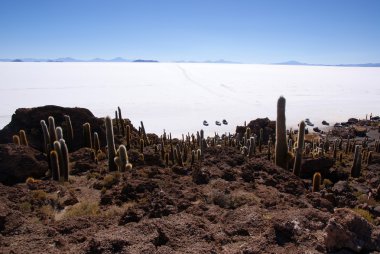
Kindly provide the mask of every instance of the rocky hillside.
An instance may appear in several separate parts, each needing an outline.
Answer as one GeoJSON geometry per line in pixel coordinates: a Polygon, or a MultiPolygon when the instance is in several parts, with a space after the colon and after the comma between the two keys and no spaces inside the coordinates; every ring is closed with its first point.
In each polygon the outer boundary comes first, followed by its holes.
{"type": "MultiPolygon", "coordinates": [[[[112,144],[106,142],[110,129],[105,126],[104,119],[96,119],[88,109],[47,106],[33,109],[18,109],[9,125],[0,131],[0,189],[0,253],[380,253],[380,164],[378,122],[374,120],[355,121],[333,128],[329,135],[313,132],[305,134],[299,174],[293,174],[293,168],[297,153],[297,130],[286,133],[288,148],[285,169],[275,165],[276,123],[267,119],[258,119],[243,126],[238,126],[235,134],[202,138],[202,132],[178,139],[171,138],[169,133],[146,135],[143,124],[137,128],[121,116],[111,122],[116,154],[112,155],[112,144]],[[68,181],[64,176],[65,168],[60,150],[50,146],[53,140],[45,140],[41,120],[48,122],[49,115],[55,118],[55,128],[61,125],[64,142],[68,148],[68,181]],[[353,170],[355,149],[361,149],[359,171],[353,170]],[[65,115],[70,116],[73,133],[69,129],[65,115]],[[55,163],[58,162],[58,179],[54,181],[55,163]],[[124,159],[121,145],[125,146],[127,153],[124,159]],[[21,131],[26,133],[26,144],[21,131]],[[321,180],[314,176],[320,174],[321,180]]],[[[58,134],[49,131],[50,138],[58,134]]]]}

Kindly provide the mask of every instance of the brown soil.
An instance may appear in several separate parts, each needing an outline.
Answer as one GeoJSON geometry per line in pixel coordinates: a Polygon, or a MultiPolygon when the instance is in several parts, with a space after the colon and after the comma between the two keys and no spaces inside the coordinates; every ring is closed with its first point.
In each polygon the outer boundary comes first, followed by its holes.
{"type": "MultiPolygon", "coordinates": [[[[190,155],[184,166],[170,163],[167,167],[152,143],[159,142],[157,135],[149,135],[152,144],[144,148],[144,161],[139,154],[139,138],[137,130],[133,128],[132,147],[128,152],[133,168],[126,172],[108,172],[107,158],[94,162],[89,148],[80,148],[70,154],[71,164],[70,182],[62,183],[38,177],[15,184],[0,185],[0,253],[328,253],[380,253],[380,195],[377,191],[380,181],[380,154],[374,152],[371,164],[363,163],[360,178],[350,178],[350,168],[352,164],[353,152],[344,153],[344,144],[338,154],[343,152],[342,162],[333,159],[333,152],[329,151],[316,159],[305,154],[300,177],[295,176],[292,172],[275,166],[267,155],[267,142],[263,143],[262,151],[250,158],[242,154],[237,147],[231,147],[222,140],[206,148],[203,160],[190,164],[190,155]],[[311,177],[315,172],[321,172],[323,184],[320,192],[311,192],[311,177]]],[[[269,120],[261,120],[267,127],[265,134],[272,135],[275,127],[269,120]]],[[[125,137],[115,136],[116,144],[125,144],[125,137]]],[[[33,155],[42,153],[28,150],[24,153],[33,155]]],[[[376,138],[377,126],[371,133],[376,138]]],[[[369,150],[374,150],[373,141],[369,146],[369,150]]],[[[177,144],[180,140],[174,139],[172,143],[177,144]]],[[[372,123],[365,125],[369,130],[372,123]]],[[[1,145],[7,148],[15,145],[1,145]]],[[[32,130],[25,128],[28,134],[32,130]]]]}

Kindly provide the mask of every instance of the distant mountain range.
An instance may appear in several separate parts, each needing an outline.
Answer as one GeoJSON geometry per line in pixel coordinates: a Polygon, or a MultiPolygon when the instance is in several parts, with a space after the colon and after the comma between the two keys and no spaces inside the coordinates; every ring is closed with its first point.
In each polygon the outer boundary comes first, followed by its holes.
{"type": "Polygon", "coordinates": [[[77,59],[69,57],[64,57],[66,58],[45,59],[33,58],[27,58],[7,59],[0,59],[0,62],[159,62],[156,60],[137,59],[135,60],[125,59],[121,57],[118,57],[111,59],[93,58],[95,59],[85,60],[77,59]]]}
{"type": "Polygon", "coordinates": [[[380,67],[380,63],[373,63],[355,64],[334,64],[336,65],[328,64],[314,64],[304,63],[292,60],[290,61],[279,63],[275,63],[275,65],[295,65],[312,66],[332,66],[349,67],[380,67]]]}
{"type": "MultiPolygon", "coordinates": [[[[133,60],[120,57],[109,59],[96,58],[88,60],[78,59],[73,58],[69,57],[65,57],[63,58],[48,59],[36,58],[26,58],[4,59],[0,59],[0,62],[150,62],[154,63],[159,61],[155,60],[143,59],[137,59],[133,60]]],[[[300,62],[293,60],[279,63],[272,63],[275,65],[283,65],[306,66],[328,66],[349,67],[380,67],[380,63],[375,63],[353,64],[313,64],[300,62]]],[[[179,60],[181,61],[173,61],[176,63],[225,63],[240,64],[240,62],[229,61],[222,59],[218,60],[193,61],[179,60]]]]}

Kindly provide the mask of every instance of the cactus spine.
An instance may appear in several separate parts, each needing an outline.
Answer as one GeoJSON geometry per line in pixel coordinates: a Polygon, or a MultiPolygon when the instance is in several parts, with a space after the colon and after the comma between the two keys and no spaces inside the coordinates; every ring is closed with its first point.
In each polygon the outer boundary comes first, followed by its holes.
{"type": "Polygon", "coordinates": [[[106,135],[108,151],[108,160],[109,166],[108,164],[109,170],[110,171],[116,171],[117,169],[117,167],[114,161],[116,150],[115,152],[115,147],[114,138],[112,121],[110,117],[108,115],[105,119],[106,131],[106,135]]]}
{"type": "Polygon", "coordinates": [[[25,131],[24,130],[20,130],[19,132],[20,140],[20,145],[28,146],[28,143],[25,131]]]}
{"type": "Polygon", "coordinates": [[[359,145],[357,145],[355,146],[354,159],[353,164],[351,168],[351,176],[355,178],[359,177],[360,176],[361,164],[361,153],[359,145]]]}
{"type": "Polygon", "coordinates": [[[301,121],[299,125],[298,139],[295,159],[293,170],[293,173],[298,176],[300,176],[301,167],[303,148],[304,139],[305,127],[305,122],[303,121],[301,121]]]}
{"type": "Polygon", "coordinates": [[[320,191],[321,179],[321,174],[318,172],[316,172],[313,176],[313,182],[312,191],[314,192],[318,192],[320,191]]]}
{"type": "Polygon", "coordinates": [[[276,131],[276,135],[275,156],[275,164],[280,167],[287,169],[287,154],[288,152],[286,139],[285,106],[286,102],[285,98],[281,96],[278,100],[277,107],[277,112],[276,131]]]}
{"type": "Polygon", "coordinates": [[[84,125],[83,123],[83,131],[84,143],[84,147],[92,148],[93,147],[92,144],[91,131],[91,127],[89,123],[85,123],[84,125]]]}

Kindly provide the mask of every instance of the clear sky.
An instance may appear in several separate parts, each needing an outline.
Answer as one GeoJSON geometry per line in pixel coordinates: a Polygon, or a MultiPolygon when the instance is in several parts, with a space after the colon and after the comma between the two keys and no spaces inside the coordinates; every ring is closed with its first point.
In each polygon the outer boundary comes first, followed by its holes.
{"type": "Polygon", "coordinates": [[[0,58],[24,58],[28,57],[45,58],[72,57],[82,59],[123,57],[129,59],[143,58],[164,61],[189,60],[213,60],[222,59],[247,63],[272,63],[293,60],[304,62],[330,64],[380,62],[380,0],[199,0],[39,0],[0,0],[0,58]]]}

